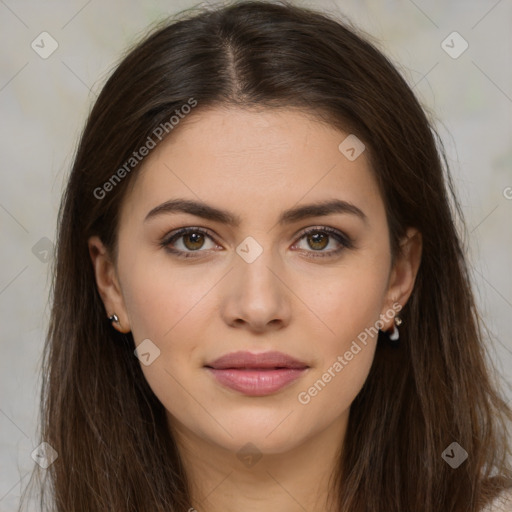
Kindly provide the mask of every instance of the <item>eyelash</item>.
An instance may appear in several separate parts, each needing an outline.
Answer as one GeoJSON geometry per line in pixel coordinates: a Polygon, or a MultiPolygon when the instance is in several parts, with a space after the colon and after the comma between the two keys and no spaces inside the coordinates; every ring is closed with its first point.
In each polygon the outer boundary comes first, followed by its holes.
{"type": "MultiPolygon", "coordinates": [[[[341,232],[332,228],[326,226],[310,228],[302,232],[299,236],[298,241],[311,234],[316,234],[321,233],[326,234],[334,238],[342,246],[338,249],[329,251],[316,251],[312,250],[307,252],[312,253],[309,257],[315,258],[319,257],[323,258],[336,256],[344,250],[354,248],[353,241],[341,232]]],[[[159,244],[168,252],[180,258],[190,258],[198,257],[194,253],[206,252],[200,249],[193,251],[185,251],[173,249],[169,245],[185,235],[192,233],[199,233],[203,234],[211,239],[215,242],[213,235],[208,231],[202,228],[196,227],[186,227],[170,233],[159,244]]]]}

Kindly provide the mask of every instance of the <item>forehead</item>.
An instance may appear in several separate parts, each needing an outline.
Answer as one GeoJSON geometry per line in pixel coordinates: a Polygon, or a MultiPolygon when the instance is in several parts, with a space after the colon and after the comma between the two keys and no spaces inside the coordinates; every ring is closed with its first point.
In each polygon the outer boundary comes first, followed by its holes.
{"type": "Polygon", "coordinates": [[[340,194],[363,203],[381,200],[365,150],[354,160],[349,160],[339,147],[350,134],[333,127],[311,114],[294,109],[263,110],[222,107],[195,112],[181,121],[177,129],[148,155],[139,169],[132,188],[125,199],[125,210],[134,213],[137,209],[146,210],[175,196],[233,205],[238,209],[252,207],[271,209],[304,200],[323,200],[340,194]]]}

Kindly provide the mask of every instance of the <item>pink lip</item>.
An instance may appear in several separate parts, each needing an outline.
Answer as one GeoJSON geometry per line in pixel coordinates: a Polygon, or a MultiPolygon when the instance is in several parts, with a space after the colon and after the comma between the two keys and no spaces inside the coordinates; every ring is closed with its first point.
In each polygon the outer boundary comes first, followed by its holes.
{"type": "Polygon", "coordinates": [[[308,367],[307,364],[288,355],[280,352],[272,351],[256,354],[246,351],[239,351],[227,354],[205,365],[215,369],[267,369],[284,368],[303,369],[308,367]]]}
{"type": "Polygon", "coordinates": [[[233,369],[223,370],[217,370],[213,368],[207,368],[219,382],[225,386],[250,396],[263,396],[278,391],[300,377],[308,368],[283,368],[279,370],[237,370],[233,369]]]}
{"type": "Polygon", "coordinates": [[[283,388],[301,376],[310,366],[288,355],[275,351],[258,354],[240,351],[225,355],[206,365],[205,366],[219,382],[225,386],[250,396],[261,396],[273,393],[283,388]]]}

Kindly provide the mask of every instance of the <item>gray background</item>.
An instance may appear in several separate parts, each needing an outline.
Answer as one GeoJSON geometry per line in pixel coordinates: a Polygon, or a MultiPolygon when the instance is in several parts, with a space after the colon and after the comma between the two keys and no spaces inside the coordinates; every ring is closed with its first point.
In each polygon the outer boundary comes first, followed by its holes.
{"type": "MultiPolygon", "coordinates": [[[[0,360],[0,511],[14,511],[33,464],[30,454],[36,446],[41,353],[48,317],[49,268],[45,252],[54,241],[58,205],[78,137],[92,102],[124,49],[141,36],[148,26],[165,16],[200,3],[191,1],[28,1],[0,0],[0,107],[1,111],[0,266],[1,355],[0,360]],[[45,30],[59,43],[56,51],[44,60],[30,45],[45,30]]],[[[379,41],[381,49],[397,64],[434,119],[444,141],[469,230],[468,254],[477,300],[494,340],[489,342],[490,357],[495,361],[504,387],[512,378],[512,344],[508,321],[512,313],[512,276],[510,265],[512,250],[512,30],[512,0],[455,0],[447,1],[405,0],[312,0],[295,3],[345,15],[379,41]],[[457,58],[453,58],[441,47],[444,40],[456,30],[470,46],[457,58]]],[[[452,37],[445,43],[459,50],[462,42],[452,37]]],[[[506,386],[504,391],[510,399],[512,394],[506,386]]]]}

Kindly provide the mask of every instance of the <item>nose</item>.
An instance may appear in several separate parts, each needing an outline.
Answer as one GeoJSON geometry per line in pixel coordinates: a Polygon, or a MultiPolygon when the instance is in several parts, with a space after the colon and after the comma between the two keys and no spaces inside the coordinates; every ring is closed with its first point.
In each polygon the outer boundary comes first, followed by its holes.
{"type": "Polygon", "coordinates": [[[221,309],[222,316],[227,325],[234,327],[243,328],[256,333],[279,330],[288,325],[291,317],[291,292],[287,286],[283,268],[279,263],[277,255],[273,258],[270,250],[264,250],[256,260],[249,263],[237,257],[234,263],[234,268],[230,273],[224,284],[226,288],[221,309]]]}

